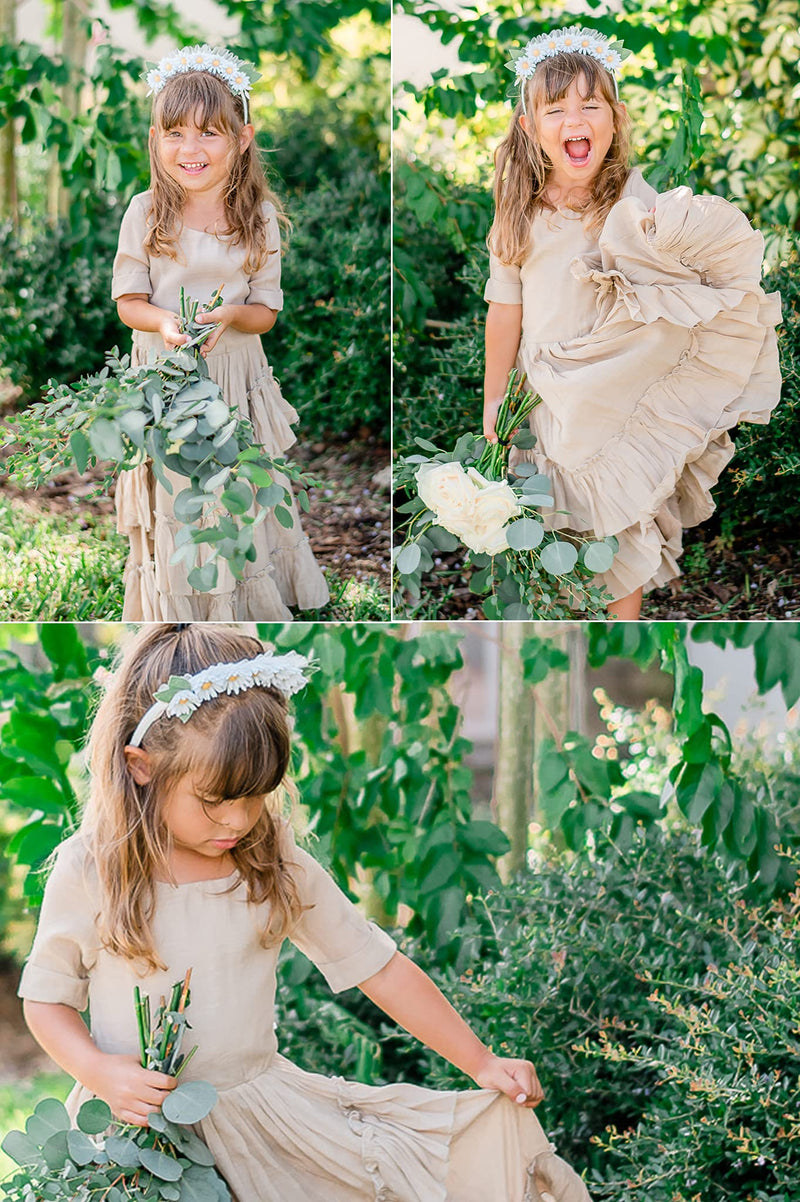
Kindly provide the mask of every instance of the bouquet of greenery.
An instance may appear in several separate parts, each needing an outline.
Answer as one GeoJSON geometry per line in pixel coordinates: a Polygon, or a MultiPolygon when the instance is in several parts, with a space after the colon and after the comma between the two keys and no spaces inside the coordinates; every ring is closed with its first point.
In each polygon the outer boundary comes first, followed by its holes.
{"type": "Polygon", "coordinates": [[[398,511],[410,515],[401,527],[406,536],[394,555],[396,605],[403,606],[405,592],[418,601],[422,598],[422,574],[434,571],[436,554],[466,548],[465,566],[474,569],[468,585],[474,593],[485,596],[482,613],[490,619],[570,618],[576,609],[589,614],[603,613],[611,597],[593,581],[596,574],[610,569],[618,544],[613,535],[601,540],[547,530],[539,510],[554,506],[549,481],[529,462],[519,462],[509,469],[510,448],[531,449],[536,440],[529,428],[520,428],[541,399],[525,389],[513,370],[497,417],[495,445],[474,433],[463,433],[450,453],[419,437],[414,441],[429,455],[413,454],[398,461],[395,482],[412,496],[398,511]]]}
{"type": "MultiPolygon", "coordinates": [[[[217,558],[227,561],[234,576],[241,579],[246,562],[255,560],[254,530],[272,510],[283,527],[292,528],[291,489],[274,478],[278,472],[302,488],[297,498],[302,509],[309,511],[308,487],[320,484],[290,461],[269,454],[255,442],[252,426],[226,401],[218,384],[212,381],[199,348],[217,326],[195,321],[200,303],[180,292],[180,328],[190,339],[180,350],[155,355],[149,363],[132,368],[129,355],[120,357],[116,348],[107,355],[105,368],[73,385],[50,385],[45,402],[34,404],[10,420],[4,442],[22,445],[5,463],[9,479],[33,489],[72,466],[82,475],[90,465],[107,465],[96,491],[103,491],[119,471],[131,469],[149,459],[156,477],[170,495],[174,491],[166,469],[185,479],[187,484],[174,498],[174,513],[180,524],[172,563],[183,561],[192,566],[188,578],[191,587],[201,592],[215,588],[218,576],[217,558]],[[212,548],[203,565],[196,565],[201,544],[212,548]]],[[[220,288],[206,308],[207,312],[223,302],[220,288]]]]}
{"type": "MultiPolygon", "coordinates": [[[[4,1151],[22,1169],[0,1186],[9,1202],[197,1202],[231,1202],[229,1189],[214,1167],[214,1155],[189,1126],[207,1116],[217,1099],[216,1089],[205,1081],[181,1082],[166,1096],[160,1111],[148,1115],[148,1128],[116,1123],[108,1105],[97,1097],[84,1103],[77,1112],[77,1129],[72,1129],[64,1103],[54,1098],[42,1099],[26,1122],[26,1131],[10,1131],[1,1144],[4,1151]]],[[[134,991],[142,1066],[178,1077],[196,1049],[184,1056],[180,1047],[188,1025],[185,1011],[189,1001],[190,969],[185,979],[173,987],[169,1005],[164,997],[151,1022],[149,997],[134,991]]]]}

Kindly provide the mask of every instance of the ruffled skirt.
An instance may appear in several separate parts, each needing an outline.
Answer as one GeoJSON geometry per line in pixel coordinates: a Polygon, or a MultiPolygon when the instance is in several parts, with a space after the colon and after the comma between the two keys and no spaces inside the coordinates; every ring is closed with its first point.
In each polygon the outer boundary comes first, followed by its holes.
{"type": "MultiPolygon", "coordinates": [[[[326,582],[303,532],[296,504],[292,502],[293,527],[285,530],[271,513],[255,530],[256,559],[246,564],[242,581],[234,578],[225,561],[219,560],[218,585],[209,593],[200,593],[190,588],[186,564],[170,564],[179,523],[173,513],[173,497],[186,483],[174,475],[172,496],[156,481],[148,464],[120,474],[116,488],[117,528],[130,539],[130,553],[125,571],[124,621],[192,620],[283,621],[293,618],[288,606],[311,609],[325,605],[329,596],[326,582]]],[[[236,402],[241,417],[251,420],[256,441],[274,455],[282,454],[296,441],[290,424],[298,419],[295,410],[283,399],[258,337],[229,330],[206,360],[211,378],[219,383],[227,400],[236,402]]],[[[150,347],[163,350],[160,336],[135,332],[131,359],[134,364],[146,363],[150,347]]],[[[208,550],[201,548],[197,563],[203,563],[208,550]]]]}
{"type": "Polygon", "coordinates": [[[780,295],[764,293],[760,285],[764,241],[738,209],[716,196],[696,196],[684,187],[659,195],[653,215],[639,198],[627,197],[611,208],[599,240],[599,257],[572,260],[572,273],[596,286],[597,320],[587,336],[564,342],[520,346],[520,365],[543,401],[530,417],[538,446],[515,456],[533,462],[551,480],[555,512],[547,517],[550,527],[617,538],[620,546],[611,570],[597,578],[615,598],[666,584],[679,574],[682,530],[709,518],[715,506],[710,492],[735,450],[729,431],[741,421],[766,423],[779,398],[781,383],[775,326],[780,320],[780,295]]]}
{"type": "MultiPolygon", "coordinates": [[[[578,1174],[554,1151],[534,1113],[491,1090],[439,1091],[404,1083],[377,1087],[307,1072],[277,1053],[255,1078],[218,1092],[218,1100],[210,1114],[193,1128],[215,1155],[217,1167],[231,1189],[234,1202],[592,1202],[578,1174]]],[[[80,1106],[94,1095],[76,1083],[65,1105],[73,1122],[80,1106]]]]}
{"type": "Polygon", "coordinates": [[[277,1055],[268,1069],[252,1080],[220,1094],[218,1103],[197,1129],[212,1151],[238,1202],[589,1202],[589,1193],[575,1172],[555,1154],[534,1114],[492,1090],[436,1091],[407,1084],[375,1087],[306,1072],[277,1055]]]}

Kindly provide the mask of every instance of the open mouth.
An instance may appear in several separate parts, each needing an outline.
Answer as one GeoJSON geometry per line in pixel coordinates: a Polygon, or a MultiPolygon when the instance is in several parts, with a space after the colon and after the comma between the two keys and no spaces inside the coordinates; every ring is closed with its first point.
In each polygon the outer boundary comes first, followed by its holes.
{"type": "Polygon", "coordinates": [[[589,160],[591,152],[591,143],[590,139],[584,136],[575,136],[567,138],[564,142],[564,150],[571,164],[579,167],[587,164],[589,160]]]}
{"type": "Polygon", "coordinates": [[[202,172],[206,168],[207,164],[198,162],[196,163],[183,163],[179,164],[181,170],[188,174],[196,175],[202,172]]]}

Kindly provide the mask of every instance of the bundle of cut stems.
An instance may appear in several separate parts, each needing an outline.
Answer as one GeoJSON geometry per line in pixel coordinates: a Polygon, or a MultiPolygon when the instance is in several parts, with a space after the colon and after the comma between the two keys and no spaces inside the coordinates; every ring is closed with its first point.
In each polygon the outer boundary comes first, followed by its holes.
{"type": "Polygon", "coordinates": [[[181,1055],[181,1044],[188,1024],[185,1011],[190,999],[191,967],[184,979],[173,986],[169,1006],[162,995],[156,1015],[151,1019],[150,997],[136,986],[134,991],[141,1060],[142,1067],[178,1077],[197,1050],[197,1045],[185,1056],[181,1055]]]}

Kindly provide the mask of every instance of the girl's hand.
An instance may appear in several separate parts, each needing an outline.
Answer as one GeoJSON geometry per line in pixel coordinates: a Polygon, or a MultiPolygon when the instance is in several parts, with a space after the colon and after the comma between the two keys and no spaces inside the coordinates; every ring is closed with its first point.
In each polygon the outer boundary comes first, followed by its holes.
{"type": "Polygon", "coordinates": [[[503,396],[498,399],[484,402],[483,415],[483,433],[489,443],[497,443],[497,436],[495,432],[495,427],[498,413],[503,401],[503,396]]]}
{"type": "Polygon", "coordinates": [[[202,311],[198,313],[195,320],[201,324],[218,324],[218,326],[201,346],[200,351],[201,356],[205,357],[213,348],[226,329],[231,325],[235,318],[234,306],[223,304],[210,311],[202,311]]]}
{"type": "Polygon", "coordinates": [[[484,1064],[473,1078],[481,1088],[497,1090],[504,1093],[515,1102],[530,1108],[537,1106],[543,1099],[544,1094],[533,1065],[530,1061],[498,1057],[489,1053],[484,1064]]]}
{"type": "Polygon", "coordinates": [[[159,332],[162,337],[167,350],[178,349],[189,340],[187,335],[180,332],[177,315],[169,313],[159,322],[159,332]]]}
{"type": "Polygon", "coordinates": [[[162,1073],[143,1068],[135,1054],[113,1054],[101,1053],[82,1083],[96,1095],[106,1101],[117,1118],[125,1122],[148,1127],[148,1114],[159,1109],[166,1096],[178,1084],[175,1078],[162,1073]]]}

